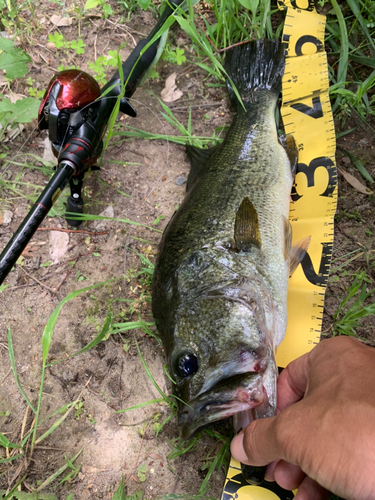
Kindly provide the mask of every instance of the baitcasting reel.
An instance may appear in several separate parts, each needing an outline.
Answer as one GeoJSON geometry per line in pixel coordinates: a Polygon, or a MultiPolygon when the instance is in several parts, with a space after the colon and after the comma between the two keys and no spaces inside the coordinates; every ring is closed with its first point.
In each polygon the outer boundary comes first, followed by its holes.
{"type": "MultiPolygon", "coordinates": [[[[99,85],[93,77],[85,72],[77,69],[70,69],[58,73],[52,78],[45,93],[40,106],[38,116],[39,130],[48,130],[53,153],[59,161],[66,146],[81,127],[96,123],[95,117],[101,92],[99,85]]],[[[95,164],[102,151],[102,140],[97,129],[97,140],[94,147],[87,158],[81,160],[76,166],[76,171],[69,181],[71,193],[67,200],[66,211],[72,213],[83,213],[83,200],[81,194],[84,176],[89,167],[93,170],[99,169],[95,164]]],[[[122,99],[120,110],[129,115],[135,117],[136,112],[126,99],[122,99]]],[[[69,225],[77,227],[81,224],[80,220],[71,219],[67,214],[66,219],[69,225]]],[[[83,146],[86,142],[84,134],[81,135],[82,146],[77,145],[77,149],[83,150],[83,146]]]]}
{"type": "MultiPolygon", "coordinates": [[[[170,0],[165,6],[158,21],[146,39],[140,40],[129,56],[105,86],[101,90],[94,78],[80,70],[66,70],[55,75],[49,84],[39,110],[40,130],[48,130],[54,154],[57,158],[57,166],[55,172],[25,218],[0,255],[0,286],[3,281],[69,181],[71,192],[66,205],[67,212],[79,215],[83,212],[83,201],[81,195],[84,174],[90,167],[94,170],[96,162],[102,151],[102,139],[112,112],[119,99],[119,110],[132,117],[136,117],[136,112],[128,101],[135,91],[157,54],[164,24],[183,0],[170,0]]],[[[67,220],[70,225],[77,227],[81,221],[75,220],[68,216],[67,220]]]]}

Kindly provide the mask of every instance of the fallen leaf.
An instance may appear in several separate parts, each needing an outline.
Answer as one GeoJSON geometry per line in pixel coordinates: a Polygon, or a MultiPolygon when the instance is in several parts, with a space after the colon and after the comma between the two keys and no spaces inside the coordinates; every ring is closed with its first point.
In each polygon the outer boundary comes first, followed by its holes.
{"type": "Polygon", "coordinates": [[[9,99],[13,104],[19,100],[21,100],[26,97],[25,95],[21,94],[19,94],[11,92],[10,94],[5,94],[5,97],[9,98],[9,99]]]}
{"type": "Polygon", "coordinates": [[[64,17],[60,15],[54,15],[50,17],[50,22],[56,26],[68,26],[72,25],[73,20],[69,17],[64,17]]]}
{"type": "Polygon", "coordinates": [[[27,245],[23,251],[22,251],[21,255],[25,257],[32,257],[33,255],[33,253],[37,248],[34,246],[27,245]]]}
{"type": "MultiPolygon", "coordinates": [[[[19,135],[23,130],[25,128],[23,124],[16,124],[18,125],[12,127],[11,124],[7,127],[5,132],[6,136],[2,138],[1,142],[7,142],[13,139],[19,135]]],[[[2,128],[1,123],[0,125],[0,131],[2,128]]]]}
{"type": "Polygon", "coordinates": [[[161,91],[161,97],[164,103],[165,102],[173,102],[179,99],[183,94],[183,92],[177,89],[176,80],[177,75],[176,73],[172,73],[166,80],[165,84],[165,88],[161,91]]]}
{"type": "Polygon", "coordinates": [[[345,171],[341,169],[338,169],[338,170],[348,183],[358,191],[363,194],[371,195],[374,192],[372,191],[363,184],[356,178],[352,175],[345,171]]]}

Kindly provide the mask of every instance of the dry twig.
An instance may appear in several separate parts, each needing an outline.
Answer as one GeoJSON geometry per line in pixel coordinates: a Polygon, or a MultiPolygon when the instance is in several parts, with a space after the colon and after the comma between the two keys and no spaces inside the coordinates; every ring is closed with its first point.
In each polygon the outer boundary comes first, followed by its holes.
{"type": "Polygon", "coordinates": [[[21,267],[23,266],[19,266],[17,267],[23,271],[21,272],[23,272],[33,280],[39,284],[39,285],[47,290],[51,293],[53,294],[57,291],[51,288],[46,285],[45,285],[40,281],[27,272],[26,270],[21,267]]]}

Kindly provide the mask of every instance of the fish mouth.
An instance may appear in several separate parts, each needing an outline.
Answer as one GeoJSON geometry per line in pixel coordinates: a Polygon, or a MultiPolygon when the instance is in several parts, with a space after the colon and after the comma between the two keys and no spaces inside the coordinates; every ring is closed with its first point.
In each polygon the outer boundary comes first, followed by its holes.
{"type": "Polygon", "coordinates": [[[247,412],[268,401],[267,393],[263,385],[263,378],[261,374],[256,372],[247,372],[247,373],[234,376],[228,379],[221,381],[208,391],[191,400],[180,409],[178,420],[182,438],[188,439],[199,430],[208,425],[220,420],[225,419],[241,412],[247,412]]]}

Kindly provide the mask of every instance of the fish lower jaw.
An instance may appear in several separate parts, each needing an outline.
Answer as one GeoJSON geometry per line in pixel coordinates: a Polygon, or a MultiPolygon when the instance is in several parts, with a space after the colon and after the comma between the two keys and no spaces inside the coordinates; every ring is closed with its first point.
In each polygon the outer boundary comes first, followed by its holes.
{"type": "Polygon", "coordinates": [[[237,414],[250,414],[254,408],[262,404],[264,398],[259,398],[259,393],[257,397],[245,399],[243,394],[241,400],[233,400],[226,402],[209,402],[200,408],[186,407],[184,409],[179,415],[178,424],[181,430],[181,434],[182,438],[187,439],[191,437],[199,430],[213,423],[230,417],[237,414]]]}

